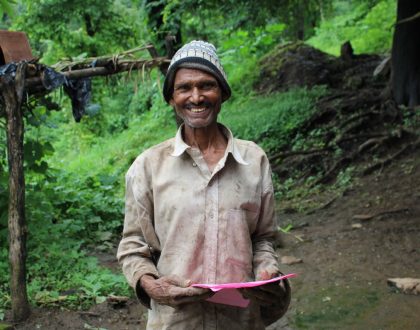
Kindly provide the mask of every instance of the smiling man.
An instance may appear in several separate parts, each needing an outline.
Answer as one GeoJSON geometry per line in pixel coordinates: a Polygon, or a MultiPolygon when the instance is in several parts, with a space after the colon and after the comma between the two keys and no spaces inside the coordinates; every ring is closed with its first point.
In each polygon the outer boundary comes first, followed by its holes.
{"type": "Polygon", "coordinates": [[[231,96],[231,90],[213,44],[201,41],[192,41],[181,48],[173,57],[165,79],[163,92],[165,99],[174,109],[183,122],[175,137],[145,151],[133,163],[126,176],[126,204],[123,237],[120,243],[117,255],[129,283],[135,290],[140,301],[150,308],[147,329],[261,329],[281,317],[286,311],[290,302],[290,288],[286,280],[254,289],[244,289],[241,293],[252,301],[247,308],[234,307],[205,301],[212,294],[208,290],[191,287],[193,283],[228,283],[270,279],[280,274],[276,256],[272,244],[274,233],[274,198],[270,166],[265,153],[253,142],[235,139],[229,129],[216,121],[223,102],[231,96]]]}

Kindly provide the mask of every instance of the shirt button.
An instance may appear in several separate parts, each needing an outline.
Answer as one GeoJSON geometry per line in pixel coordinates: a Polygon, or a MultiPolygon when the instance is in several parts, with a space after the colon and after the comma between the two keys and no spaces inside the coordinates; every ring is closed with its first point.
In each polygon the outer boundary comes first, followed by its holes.
{"type": "Polygon", "coordinates": [[[194,161],[192,164],[193,167],[196,167],[197,165],[194,161]]]}

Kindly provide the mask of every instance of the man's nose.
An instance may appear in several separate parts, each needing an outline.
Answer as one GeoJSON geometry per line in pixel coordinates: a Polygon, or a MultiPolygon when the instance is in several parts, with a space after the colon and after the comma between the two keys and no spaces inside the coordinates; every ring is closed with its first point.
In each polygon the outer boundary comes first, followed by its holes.
{"type": "Polygon", "coordinates": [[[202,100],[202,94],[199,88],[195,87],[192,89],[191,100],[192,102],[196,104],[200,103],[202,100]]]}

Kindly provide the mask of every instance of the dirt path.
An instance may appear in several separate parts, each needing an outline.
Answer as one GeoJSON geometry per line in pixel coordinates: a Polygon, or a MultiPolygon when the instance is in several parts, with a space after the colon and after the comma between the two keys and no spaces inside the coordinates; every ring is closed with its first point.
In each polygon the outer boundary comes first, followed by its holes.
{"type": "MultiPolygon", "coordinates": [[[[292,280],[293,294],[292,305],[286,317],[269,329],[418,329],[420,324],[420,297],[397,293],[387,286],[386,279],[394,277],[420,277],[420,157],[411,156],[380,172],[362,179],[326,208],[310,214],[282,213],[278,215],[282,225],[292,223],[295,229],[284,236],[284,247],[278,249],[279,256],[287,255],[303,259],[302,263],[282,266],[283,272],[295,272],[300,275],[292,280]],[[369,220],[354,219],[355,215],[374,216],[369,220]]],[[[35,309],[30,320],[15,329],[81,329],[136,330],[145,328],[146,316],[144,308],[131,299],[128,304],[117,310],[106,303],[92,307],[88,312],[66,311],[54,309],[35,309]]],[[[112,268],[116,266],[113,255],[101,255],[100,259],[102,263],[112,268]]],[[[285,206],[280,203],[280,209],[285,206]]]]}
{"type": "Polygon", "coordinates": [[[279,214],[280,219],[285,223],[308,224],[308,226],[292,231],[285,238],[285,247],[279,250],[279,255],[291,255],[302,259],[303,263],[283,267],[283,272],[296,272],[300,276],[292,280],[294,292],[291,309],[288,314],[289,326],[294,329],[420,329],[420,297],[401,294],[390,289],[386,282],[387,278],[402,277],[420,278],[420,157],[413,156],[386,169],[381,175],[376,174],[362,179],[356,186],[349,190],[326,209],[309,215],[295,214],[279,214]],[[363,220],[356,215],[375,216],[368,220],[363,220]],[[304,242],[297,240],[295,235],[303,238],[304,242]]]}

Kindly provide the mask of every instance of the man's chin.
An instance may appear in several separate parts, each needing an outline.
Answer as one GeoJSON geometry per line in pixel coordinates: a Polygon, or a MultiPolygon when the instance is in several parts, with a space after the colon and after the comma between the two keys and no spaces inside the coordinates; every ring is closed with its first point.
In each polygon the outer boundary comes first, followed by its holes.
{"type": "Polygon", "coordinates": [[[211,126],[212,126],[212,124],[216,122],[217,118],[210,117],[204,118],[185,118],[184,116],[183,120],[186,126],[188,126],[191,128],[199,129],[200,128],[205,128],[211,126]]]}
{"type": "Polygon", "coordinates": [[[184,121],[185,125],[191,128],[198,129],[205,128],[211,125],[208,123],[200,123],[188,121],[184,121]]]}

